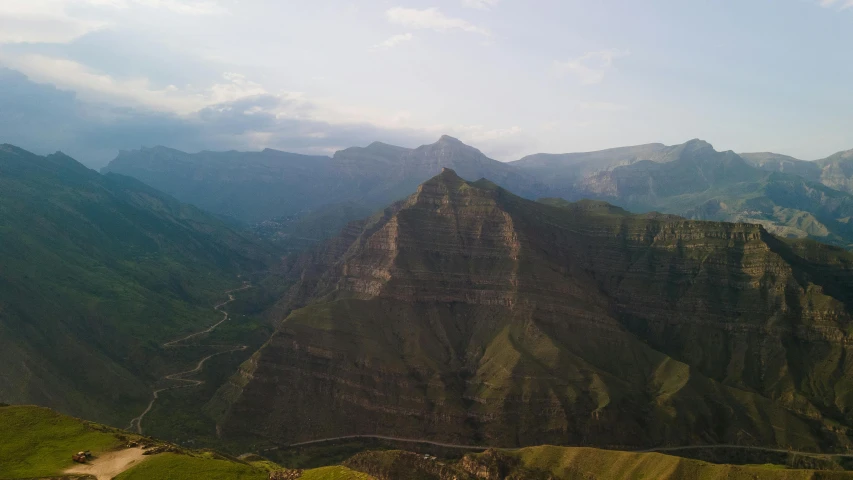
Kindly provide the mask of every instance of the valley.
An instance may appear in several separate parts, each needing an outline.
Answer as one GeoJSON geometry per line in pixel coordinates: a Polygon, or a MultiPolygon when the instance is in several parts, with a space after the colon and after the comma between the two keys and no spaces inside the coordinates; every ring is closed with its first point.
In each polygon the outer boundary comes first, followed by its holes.
{"type": "MultiPolygon", "coordinates": [[[[4,178],[9,186],[52,181],[56,169],[65,173],[62,188],[89,199],[93,188],[156,216],[145,227],[160,232],[146,262],[172,262],[169,251],[193,273],[160,291],[198,312],[190,323],[168,314],[130,333],[146,340],[148,355],[115,360],[139,377],[135,402],[120,400],[97,404],[122,413],[102,420],[134,433],[160,437],[180,451],[212,448],[231,456],[253,451],[284,468],[342,468],[381,478],[395,461],[441,479],[449,471],[463,479],[476,454],[499,447],[500,469],[523,469],[529,479],[557,466],[517,463],[529,449],[545,444],[566,445],[559,458],[573,458],[573,450],[607,447],[626,455],[676,454],[697,462],[786,464],[788,468],[843,470],[851,462],[848,345],[853,285],[853,253],[786,233],[776,224],[691,220],[667,206],[658,212],[631,213],[670,203],[685,211],[723,194],[731,206],[734,191],[770,179],[767,189],[750,190],[764,196],[786,184],[801,189],[804,181],[756,170],[733,152],[718,152],[701,142],[638,149],[652,160],[624,159],[638,150],[619,150],[617,165],[588,175],[598,182],[558,197],[538,198],[558,191],[533,174],[515,174],[455,139],[444,137],[437,144],[411,150],[381,145],[351,150],[335,160],[393,155],[416,168],[354,197],[339,188],[346,203],[292,212],[287,218],[256,229],[232,219],[216,218],[126,177],[83,170],[67,157],[40,157],[6,146],[4,178]],[[461,166],[474,177],[492,171],[503,183],[521,186],[522,197],[486,178],[470,182],[441,164],[461,166]],[[397,194],[438,167],[440,171],[402,197],[397,194]],[[699,171],[704,186],[690,186],[679,179],[699,171]],[[439,452],[440,468],[413,459],[439,452]],[[204,294],[188,293],[204,277],[204,294]],[[200,267],[215,250],[213,267],[200,267]],[[651,185],[652,190],[631,190],[635,184],[651,185]]],[[[145,243],[145,232],[106,254],[90,247],[84,254],[109,265],[142,261],[120,259],[145,243]]],[[[159,468],[184,468],[184,458],[164,456],[133,468],[150,475],[159,468]]],[[[826,211],[843,215],[847,193],[836,192],[826,211]]],[[[57,239],[35,229],[17,228],[41,242],[57,239]]],[[[37,397],[6,396],[15,403],[45,403],[37,397]]],[[[91,226],[92,207],[83,202],[77,209],[91,226]]],[[[67,413],[92,415],[59,403],[47,403],[67,413]]],[[[105,316],[99,329],[120,327],[105,316]]],[[[80,228],[68,230],[73,235],[99,236],[80,228]]],[[[813,193],[829,187],[808,185],[813,193]]],[[[98,222],[113,222],[112,212],[98,222]]]]}
{"type": "Polygon", "coordinates": [[[0,0],[0,480],[853,480],[853,97],[850,93],[853,0],[626,1],[400,0],[0,0]]]}
{"type": "MultiPolygon", "coordinates": [[[[196,344],[192,346],[227,348],[208,355],[200,359],[193,369],[163,376],[160,381],[183,382],[183,384],[160,388],[153,391],[153,398],[144,411],[138,417],[132,418],[127,430],[136,430],[141,436],[142,432],[142,422],[145,416],[153,407],[161,392],[181,388],[190,388],[202,385],[205,381],[184,378],[198,373],[207,361],[216,356],[246,350],[249,345],[225,345],[196,344]]],[[[228,300],[214,306],[214,310],[223,314],[222,320],[204,330],[164,343],[162,348],[178,348],[185,345],[177,345],[193,338],[210,333],[229,319],[229,314],[221,309],[235,300],[233,293],[245,290],[252,287],[248,284],[242,287],[224,292],[228,296],[228,300]]]]}

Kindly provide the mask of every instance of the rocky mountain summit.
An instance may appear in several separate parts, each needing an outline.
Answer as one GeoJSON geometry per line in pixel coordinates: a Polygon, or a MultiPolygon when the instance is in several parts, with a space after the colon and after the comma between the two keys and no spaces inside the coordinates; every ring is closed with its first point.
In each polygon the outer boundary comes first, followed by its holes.
{"type": "MultiPolygon", "coordinates": [[[[411,195],[293,262],[291,271],[298,282],[280,302],[281,317],[276,333],[219,392],[210,405],[224,438],[264,438],[281,444],[349,435],[382,435],[465,444],[516,446],[545,443],[644,446],[720,443],[790,447],[803,450],[849,448],[848,429],[853,423],[849,355],[853,277],[853,255],[835,247],[775,237],[759,224],[692,221],[668,215],[634,215],[602,202],[532,202],[484,180],[469,183],[447,168],[411,195]]],[[[722,162],[708,163],[721,178],[738,159],[729,155],[722,162]]]]}

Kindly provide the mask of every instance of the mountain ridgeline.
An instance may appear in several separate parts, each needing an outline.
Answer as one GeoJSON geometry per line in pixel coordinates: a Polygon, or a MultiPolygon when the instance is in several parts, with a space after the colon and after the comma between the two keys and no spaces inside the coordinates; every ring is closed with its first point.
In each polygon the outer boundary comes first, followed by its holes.
{"type": "MultiPolygon", "coordinates": [[[[601,201],[526,200],[486,180],[467,182],[447,168],[408,197],[287,264],[297,282],[275,309],[282,314],[275,333],[209,402],[206,410],[217,419],[223,439],[265,439],[281,444],[352,435],[376,435],[506,447],[542,444],[648,446],[716,443],[773,446],[815,451],[849,448],[853,413],[853,374],[849,351],[853,302],[853,256],[845,250],[805,240],[783,240],[757,224],[696,221],[660,214],[635,215],[601,201]]],[[[726,177],[729,168],[744,168],[735,154],[725,154],[718,166],[709,152],[710,183],[726,177]]]]}
{"type": "Polygon", "coordinates": [[[354,147],[339,151],[333,157],[300,155],[267,149],[261,152],[205,152],[189,154],[162,147],[123,152],[102,171],[132,176],[182,200],[218,214],[226,215],[250,223],[296,214],[334,203],[356,202],[374,209],[379,209],[410,194],[419,184],[440,172],[443,167],[455,168],[463,175],[473,178],[487,177],[520,193],[530,195],[537,193],[535,181],[506,164],[488,158],[478,150],[447,135],[434,144],[411,149],[375,142],[364,148],[354,147]]]}
{"type": "Polygon", "coordinates": [[[297,155],[270,150],[246,153],[232,152],[188,154],[160,147],[122,153],[103,170],[133,176],[190,204],[249,223],[275,220],[281,234],[312,242],[317,240],[304,234],[299,225],[312,224],[323,239],[366,211],[375,211],[403,197],[447,166],[464,178],[486,178],[525,198],[557,197],[572,200],[588,198],[607,201],[635,212],[659,211],[692,219],[760,223],[777,235],[796,238],[809,237],[847,247],[853,245],[853,165],[850,152],[843,152],[821,161],[806,162],[773,154],[743,154],[716,151],[711,145],[698,139],[676,146],[653,144],[574,154],[536,154],[511,163],[501,163],[446,135],[436,143],[411,149],[378,143],[341,150],[331,157],[297,155]],[[310,217],[324,218],[320,225],[310,217]],[[341,213],[327,215],[333,207],[341,213]]]}

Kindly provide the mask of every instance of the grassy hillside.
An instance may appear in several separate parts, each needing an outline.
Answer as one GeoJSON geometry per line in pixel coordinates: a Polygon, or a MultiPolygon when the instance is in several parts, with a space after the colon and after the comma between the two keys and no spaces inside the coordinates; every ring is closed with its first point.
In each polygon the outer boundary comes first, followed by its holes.
{"type": "Polygon", "coordinates": [[[267,480],[269,472],[265,469],[248,464],[236,462],[220,458],[213,454],[190,455],[182,454],[165,453],[156,455],[116,477],[117,480],[182,479],[237,480],[267,480]]]}
{"type": "MultiPolygon", "coordinates": [[[[596,478],[607,479],[704,480],[763,480],[778,479],[793,480],[844,479],[853,478],[853,473],[790,469],[777,465],[749,466],[721,465],[655,453],[634,453],[584,448],[570,448],[546,446],[528,448],[508,453],[507,456],[518,461],[518,467],[550,474],[565,480],[596,478]]],[[[493,460],[484,455],[474,456],[488,465],[493,460]]]]}
{"type": "Polygon", "coordinates": [[[116,431],[84,422],[77,419],[65,416],[46,408],[27,406],[0,406],[0,431],[3,435],[0,439],[0,478],[28,478],[54,475],[73,465],[70,455],[82,450],[90,450],[96,454],[118,447],[123,442],[116,435],[116,431]]]}
{"type": "MultiPolygon", "coordinates": [[[[267,480],[270,471],[281,470],[280,466],[257,457],[255,461],[244,461],[214,452],[183,449],[151,438],[130,434],[124,431],[63,415],[44,407],[26,406],[0,406],[0,479],[13,479],[57,476],[70,467],[78,465],[71,460],[71,454],[84,450],[92,451],[93,457],[89,463],[96,465],[100,456],[127,448],[128,443],[146,445],[150,448],[166,448],[172,452],[149,455],[115,478],[123,480],[147,480],[164,479],[197,480],[267,480]]],[[[330,466],[302,471],[302,480],[371,480],[369,475],[340,466],[330,466]]]]}
{"type": "Polygon", "coordinates": [[[268,268],[271,257],[267,250],[200,210],[181,203],[133,179],[116,175],[103,176],[60,154],[41,157],[7,145],[0,148],[0,360],[5,367],[0,380],[0,402],[41,404],[111,424],[123,424],[143,410],[151,394],[150,382],[192,359],[161,351],[163,341],[210,324],[219,316],[211,307],[224,299],[224,290],[240,285],[239,274],[268,268]]]}
{"type": "Polygon", "coordinates": [[[507,479],[530,480],[632,480],[637,479],[660,480],[837,480],[853,478],[853,472],[800,469],[793,469],[780,465],[762,465],[746,466],[724,465],[654,453],[636,453],[586,448],[542,446],[513,450],[491,450],[477,454],[469,454],[458,461],[447,461],[403,451],[377,451],[360,453],[344,463],[355,469],[367,472],[381,480],[404,478],[414,480],[442,480],[452,478],[459,480],[502,480],[507,479]]]}
{"type": "MultiPolygon", "coordinates": [[[[853,478],[853,473],[790,469],[780,465],[748,466],[721,465],[655,453],[634,453],[582,448],[542,446],[513,450],[491,450],[477,454],[469,454],[457,461],[445,461],[406,451],[369,451],[357,454],[342,464],[289,472],[290,477],[305,480],[446,480],[452,478],[459,480],[503,480],[508,477],[519,480],[574,479],[708,479],[808,480],[853,478]]],[[[46,408],[27,406],[7,406],[0,409],[0,479],[29,478],[60,475],[65,469],[77,465],[71,461],[71,454],[80,450],[91,450],[94,456],[90,464],[97,465],[99,457],[127,448],[128,444],[140,444],[170,452],[148,455],[115,477],[120,480],[151,480],[155,479],[208,480],[227,479],[266,480],[272,472],[283,471],[280,466],[256,456],[248,456],[243,460],[210,451],[191,450],[59,414],[46,408]]]]}

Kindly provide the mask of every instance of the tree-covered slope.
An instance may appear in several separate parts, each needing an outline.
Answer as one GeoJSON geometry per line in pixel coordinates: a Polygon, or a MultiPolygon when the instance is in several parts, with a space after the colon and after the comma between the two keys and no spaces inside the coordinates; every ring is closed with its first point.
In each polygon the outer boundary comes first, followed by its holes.
{"type": "Polygon", "coordinates": [[[451,443],[511,446],[544,443],[643,446],[674,444],[738,443],[815,450],[848,447],[853,402],[848,349],[853,256],[837,247],[781,240],[758,225],[691,221],[667,215],[634,215],[600,202],[548,205],[522,199],[487,181],[466,182],[449,170],[423,184],[413,196],[356,226],[293,265],[300,282],[281,303],[279,312],[298,307],[283,320],[272,339],[246,363],[210,406],[227,438],[262,437],[283,443],[358,434],[432,439],[451,443]]]}
{"type": "Polygon", "coordinates": [[[43,157],[6,145],[0,147],[0,366],[0,402],[44,404],[69,413],[120,425],[143,409],[151,394],[149,383],[168,367],[159,354],[162,340],[209,323],[218,315],[210,308],[228,287],[239,285],[238,274],[260,269],[270,261],[270,255],[262,248],[197,208],[185,205],[133,179],[116,175],[102,176],[61,153],[43,157]]]}

